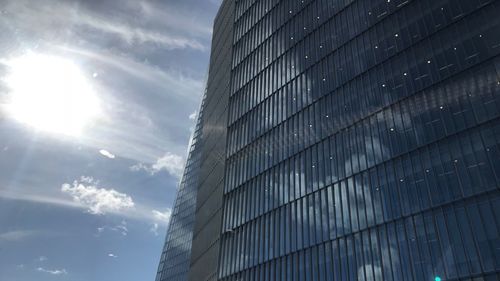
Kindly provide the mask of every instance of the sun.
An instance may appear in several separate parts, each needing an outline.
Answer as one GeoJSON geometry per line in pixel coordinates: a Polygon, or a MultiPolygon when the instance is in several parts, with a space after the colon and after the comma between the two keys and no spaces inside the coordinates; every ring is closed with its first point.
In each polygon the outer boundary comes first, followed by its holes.
{"type": "Polygon", "coordinates": [[[99,115],[100,111],[99,101],[89,82],[76,64],[70,60],[55,56],[30,53],[23,56],[10,60],[6,64],[8,68],[8,75],[4,78],[8,91],[7,99],[5,107],[8,115],[21,122],[38,130],[72,136],[79,136],[87,125],[99,115]]]}

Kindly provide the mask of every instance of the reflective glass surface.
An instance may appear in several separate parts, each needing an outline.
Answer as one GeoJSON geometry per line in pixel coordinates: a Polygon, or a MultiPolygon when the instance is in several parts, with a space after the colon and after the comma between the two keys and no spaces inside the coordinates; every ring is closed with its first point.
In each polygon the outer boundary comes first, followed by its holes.
{"type": "Polygon", "coordinates": [[[396,1],[365,0],[349,1],[306,0],[302,1],[261,1],[244,0],[236,2],[224,196],[223,230],[229,230],[222,235],[219,280],[472,280],[497,280],[500,269],[500,58],[500,1],[475,0],[453,1],[446,0],[396,1]]]}
{"type": "Polygon", "coordinates": [[[178,189],[174,207],[168,229],[162,254],[161,255],[156,278],[155,281],[186,281],[188,277],[188,272],[190,267],[193,232],[195,217],[197,190],[199,182],[201,148],[200,144],[201,138],[201,124],[205,97],[204,97],[191,142],[189,153],[182,178],[178,189]]]}

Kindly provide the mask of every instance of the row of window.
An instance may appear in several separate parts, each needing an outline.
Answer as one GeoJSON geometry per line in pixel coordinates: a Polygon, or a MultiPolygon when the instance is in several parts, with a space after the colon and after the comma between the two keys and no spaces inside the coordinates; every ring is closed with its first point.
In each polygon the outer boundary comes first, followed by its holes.
{"type": "MultiPolygon", "coordinates": [[[[333,44],[329,50],[337,48],[349,40],[392,13],[411,1],[374,1],[360,0],[349,3],[339,3],[343,1],[333,1],[317,0],[308,5],[301,3],[302,8],[299,13],[294,13],[295,9],[289,10],[283,5],[278,5],[258,24],[252,27],[251,31],[242,38],[235,37],[233,68],[245,61],[257,58],[257,62],[265,67],[290,49],[304,38],[317,37],[318,33],[322,34],[321,38],[315,38],[318,43],[333,44]],[[322,30],[317,29],[321,26],[322,30]]],[[[447,6],[441,1],[433,1],[434,5],[447,6]]],[[[412,9],[420,10],[417,5],[412,5],[412,9]]],[[[262,68],[255,67],[258,73],[262,68]]]]}
{"type": "MultiPolygon", "coordinates": [[[[266,1],[252,0],[235,0],[235,14],[234,18],[235,22],[240,20],[241,17],[247,13],[248,13],[251,8],[257,3],[265,2],[266,1]]],[[[261,12],[262,9],[257,10],[261,12]]],[[[250,11],[250,12],[255,13],[254,11],[250,11]]]]}
{"type": "MultiPolygon", "coordinates": [[[[349,82],[362,80],[367,75],[379,83],[369,83],[372,87],[377,85],[379,91],[399,93],[406,90],[418,90],[430,84],[431,80],[435,82],[477,62],[499,52],[500,40],[497,35],[500,31],[500,22],[484,22],[490,10],[483,9],[483,13],[478,13],[454,26],[436,34],[429,40],[421,41],[419,45],[395,56],[396,49],[401,50],[410,45],[401,34],[396,41],[393,33],[388,34],[376,29],[372,30],[333,53],[303,73],[299,73],[300,66],[294,66],[294,58],[288,55],[262,73],[230,100],[230,124],[237,128],[246,128],[241,122],[250,122],[250,118],[255,122],[260,122],[271,125],[280,122],[310,103],[318,97],[327,94],[349,82]],[[263,118],[265,107],[282,109],[278,118],[263,118]],[[250,113],[255,115],[238,122],[235,121],[250,113]],[[385,51],[388,47],[402,45],[390,52],[385,51]],[[464,35],[463,30],[472,30],[464,35]],[[386,41],[378,41],[377,38],[381,38],[386,41]]],[[[266,127],[258,127],[253,130],[266,131],[266,127]]],[[[359,91],[367,91],[371,89],[360,88],[359,91]]],[[[307,62],[307,58],[297,60],[307,62]]]]}
{"type": "MultiPolygon", "coordinates": [[[[264,17],[257,17],[250,13],[245,16],[243,20],[236,23],[236,33],[234,39],[234,51],[233,68],[246,59],[248,55],[257,49],[267,53],[269,59],[269,63],[285,52],[285,48],[289,48],[319,26],[330,19],[336,13],[335,6],[337,3],[341,9],[350,3],[339,3],[343,1],[329,1],[329,9],[320,9],[321,5],[324,5],[324,0],[308,1],[294,0],[296,1],[282,1],[278,3],[266,3],[269,7],[265,7],[252,6],[266,13],[264,17]],[[291,30],[293,31],[294,40],[288,41],[276,40],[276,38],[283,38],[283,34],[290,38],[291,30]],[[268,47],[270,43],[274,45],[273,49],[268,49],[262,46],[265,43],[268,47]],[[259,22],[252,25],[251,22],[259,22]],[[305,2],[311,2],[310,5],[305,2]]],[[[388,6],[387,2],[378,0],[373,2],[383,3],[388,6]]],[[[364,0],[359,0],[363,2],[368,2],[364,0]]],[[[263,1],[266,2],[274,2],[272,1],[263,1]]]]}
{"type": "MultiPolygon", "coordinates": [[[[247,50],[250,55],[245,55],[241,59],[240,67],[235,67],[234,71],[237,78],[233,83],[234,93],[258,74],[262,73],[262,68],[267,68],[284,60],[284,56],[296,58],[297,65],[301,60],[302,56],[299,56],[300,51],[309,46],[303,42],[315,42],[315,47],[319,48],[319,42],[325,45],[321,52],[328,53],[342,45],[357,34],[363,30],[361,30],[350,38],[348,33],[344,32],[337,32],[335,20],[346,28],[348,20],[345,13],[340,13],[336,18],[332,18],[327,24],[323,24],[323,29],[318,29],[311,25],[318,25],[323,22],[316,17],[308,14],[319,12],[321,10],[313,9],[315,5],[309,5],[305,10],[304,14],[293,18],[284,28],[276,30],[276,33],[271,37],[265,43],[255,50],[251,49],[247,50]],[[312,23],[300,22],[305,19],[312,23]],[[321,30],[321,38],[316,38],[321,30]],[[252,68],[247,66],[252,64],[252,68]]],[[[257,45],[251,38],[244,40],[240,40],[241,47],[236,43],[234,50],[235,57],[243,56],[238,54],[245,51],[239,49],[247,46],[250,48],[257,45]]],[[[298,66],[293,72],[300,70],[298,66]]],[[[232,61],[238,61],[237,57],[232,61]]],[[[256,30],[253,32],[260,32],[260,30],[256,30]]]]}
{"type": "MultiPolygon", "coordinates": [[[[312,28],[314,28],[333,16],[341,10],[356,1],[350,0],[299,0],[287,1],[269,0],[267,1],[245,1],[237,3],[234,42],[240,44],[246,41],[249,37],[253,38],[252,44],[254,48],[258,46],[272,34],[278,30],[282,29],[284,25],[291,24],[299,19],[300,21],[305,20],[301,25],[305,24],[312,28]],[[238,12],[243,10],[244,14],[238,12]],[[328,7],[326,10],[322,7],[328,7]]],[[[389,2],[381,1],[377,3],[385,6],[392,6],[389,2]]],[[[366,8],[372,8],[377,5],[370,5],[366,8]]],[[[395,2],[404,2],[399,0],[395,2]]]]}
{"type": "Polygon", "coordinates": [[[239,275],[239,279],[225,279],[229,280],[305,280],[309,281],[342,280],[376,280],[392,281],[401,280],[433,280],[437,276],[446,280],[500,270],[500,192],[496,190],[486,196],[459,202],[416,215],[403,218],[336,238],[302,250],[283,251],[284,255],[276,255],[285,247],[283,242],[307,237],[309,232],[321,233],[321,226],[307,221],[299,222],[290,214],[277,213],[268,215],[260,221],[250,224],[248,228],[224,236],[219,275],[223,277],[252,268],[239,275]],[[305,226],[301,229],[292,229],[296,225],[305,226]]]}
{"type": "MultiPolygon", "coordinates": [[[[279,30],[262,45],[255,50],[251,49],[247,51],[250,55],[240,59],[246,62],[235,68],[237,78],[233,82],[233,87],[237,90],[254,78],[257,74],[261,74],[263,69],[275,64],[284,59],[282,55],[296,58],[295,63],[299,64],[304,58],[303,53],[310,56],[309,62],[314,62],[313,57],[318,53],[323,55],[337,49],[366,30],[369,22],[358,18],[360,14],[372,13],[363,8],[360,1],[356,1],[344,11],[313,32],[314,27],[307,27],[306,23],[293,21],[283,29],[279,30]]],[[[419,40],[440,29],[451,22],[456,21],[480,7],[479,3],[474,3],[467,1],[457,5],[454,1],[416,1],[408,4],[399,12],[394,15],[384,12],[384,17],[388,16],[388,20],[381,21],[382,18],[375,18],[382,23],[373,26],[380,31],[384,29],[386,33],[373,36],[375,39],[390,35],[388,42],[406,40],[419,40]],[[409,23],[407,29],[398,25],[404,23],[409,23]]],[[[238,61],[239,53],[243,52],[242,47],[247,46],[255,46],[252,36],[246,40],[240,41],[243,46],[235,45],[234,50],[235,57],[234,62],[238,61]]],[[[317,17],[311,16],[311,20],[314,25],[318,25],[317,17]]],[[[394,2],[382,1],[383,5],[389,5],[394,2]]],[[[259,30],[254,30],[258,33],[266,33],[259,30]]],[[[386,50],[381,48],[375,51],[381,51],[386,50]]],[[[296,19],[308,18],[304,16],[296,19]]],[[[391,51],[396,51],[394,46],[391,51]]]]}
{"type": "Polygon", "coordinates": [[[353,114],[348,118],[332,118],[332,122],[326,121],[328,113],[322,109],[335,108],[333,104],[347,104],[333,99],[323,99],[320,106],[310,107],[264,137],[259,139],[229,160],[226,176],[226,193],[239,187],[250,179],[257,178],[265,171],[286,159],[294,156],[299,159],[305,156],[296,154],[314,144],[309,150],[319,150],[318,146],[327,147],[329,142],[335,149],[330,152],[336,167],[335,175],[340,177],[360,171],[368,167],[424,145],[489,120],[496,118],[500,115],[500,84],[496,81],[500,75],[491,62],[490,62],[448,81],[440,86],[411,97],[384,109],[346,128],[345,126],[353,123],[357,116],[353,114]],[[344,160],[354,158],[357,164],[352,168],[344,167],[344,160]]]}
{"type": "MultiPolygon", "coordinates": [[[[283,91],[281,95],[277,95],[267,100],[256,109],[230,129],[230,136],[229,155],[233,154],[250,142],[260,137],[265,133],[270,137],[282,128],[286,127],[296,119],[303,120],[301,114],[309,115],[306,111],[314,111],[314,118],[322,127],[330,128],[329,133],[334,132],[348,124],[353,118],[357,119],[361,116],[365,116],[376,110],[414,93],[416,89],[414,84],[409,81],[398,88],[396,80],[388,79],[387,88],[394,87],[399,89],[385,91],[383,87],[374,87],[367,92],[362,88],[369,88],[371,79],[376,79],[377,73],[373,73],[372,77],[363,77],[364,79],[355,80],[346,86],[336,91],[334,95],[328,95],[322,98],[298,114],[294,113],[301,107],[297,104],[308,104],[307,99],[302,101],[287,91],[283,91]],[[293,102],[284,103],[291,95],[293,102]],[[293,115],[295,115],[284,123],[283,120],[293,115]]],[[[471,91],[473,83],[467,85],[463,84],[463,90],[471,91]]],[[[497,78],[492,76],[487,83],[496,83],[497,78]]],[[[446,91],[453,92],[452,88],[457,86],[449,86],[446,91]]],[[[309,101],[311,96],[306,95],[309,101]]],[[[389,70],[391,66],[385,65],[389,70]]],[[[308,122],[305,126],[312,124],[308,122]]],[[[264,141],[260,139],[255,142],[264,141]]]]}
{"type": "MultiPolygon", "coordinates": [[[[341,44],[365,30],[369,26],[374,24],[410,2],[406,0],[385,1],[368,1],[364,0],[352,1],[335,1],[321,0],[313,1],[308,5],[307,1],[283,1],[278,4],[274,3],[268,3],[256,2],[257,5],[252,7],[256,12],[260,12],[257,16],[250,10],[243,20],[236,23],[235,52],[233,67],[239,64],[258,48],[257,52],[265,52],[270,62],[282,54],[293,45],[322,25],[327,21],[327,25],[337,26],[338,36],[334,37],[335,44],[341,44]],[[289,40],[276,40],[276,38],[290,38],[294,38],[289,40]],[[275,46],[269,48],[270,43],[275,46]],[[262,46],[265,43],[267,47],[262,46]]],[[[491,2],[490,0],[484,1],[468,1],[451,5],[437,1],[425,2],[419,1],[426,12],[435,8],[435,14],[426,14],[429,19],[436,17],[438,22],[443,17],[459,17],[466,11],[471,10],[491,2]]],[[[421,9],[416,6],[411,9],[421,9]]]]}
{"type": "MultiPolygon", "coordinates": [[[[328,148],[318,154],[321,159],[318,164],[306,167],[311,164],[311,158],[298,159],[277,167],[257,181],[253,181],[225,197],[224,204],[223,229],[232,230],[248,227],[248,222],[262,219],[262,215],[297,206],[306,206],[309,202],[311,216],[319,219],[327,215],[331,219],[321,224],[328,227],[319,242],[388,221],[460,199],[483,193],[498,188],[500,184],[500,125],[489,124],[482,127],[419,149],[413,152],[391,160],[354,175],[346,177],[336,177],[328,158],[328,148]]],[[[307,247],[315,243],[314,239],[298,243],[297,248],[307,247]]],[[[352,166],[352,159],[347,159],[344,166],[352,166]]],[[[316,233],[321,237],[322,233],[316,233]]]]}
{"type": "MultiPolygon", "coordinates": [[[[399,220],[306,249],[266,263],[240,275],[240,280],[372,280],[432,280],[436,277],[448,280],[459,277],[475,275],[500,269],[500,231],[500,200],[497,192],[491,198],[457,203],[452,206],[399,220]]],[[[221,276],[227,276],[239,268],[243,270],[249,258],[243,253],[231,255],[227,253],[235,263],[222,264],[221,276]]],[[[242,242],[251,245],[252,240],[242,242]]],[[[261,252],[265,249],[259,248],[261,252]]]]}
{"type": "Polygon", "coordinates": [[[229,123],[219,275],[222,280],[318,280],[435,280],[477,276],[500,269],[500,68],[500,38],[499,1],[483,0],[449,1],[445,0],[337,1],[318,0],[304,1],[240,1],[236,3],[237,17],[229,115],[229,123]]]}
{"type": "MultiPolygon", "coordinates": [[[[265,1],[237,1],[236,4],[235,19],[234,28],[235,32],[234,37],[234,42],[238,41],[244,36],[247,31],[253,27],[256,23],[260,21],[264,18],[264,20],[269,20],[269,15],[274,14],[276,9],[274,9],[276,6],[281,7],[284,3],[283,1],[275,0],[269,0],[265,1]]],[[[275,22],[280,19],[274,19],[275,22]]]]}

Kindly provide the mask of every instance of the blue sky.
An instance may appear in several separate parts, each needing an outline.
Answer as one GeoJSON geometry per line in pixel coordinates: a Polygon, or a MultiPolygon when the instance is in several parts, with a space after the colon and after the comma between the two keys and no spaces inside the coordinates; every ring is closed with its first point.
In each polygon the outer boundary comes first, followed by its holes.
{"type": "Polygon", "coordinates": [[[0,6],[0,130],[0,281],[49,280],[99,281],[128,280],[154,280],[158,261],[178,182],[183,168],[189,141],[206,79],[213,19],[221,0],[110,0],[106,1],[94,0],[4,0],[0,6]],[[73,94],[70,99],[53,93],[73,94]]]}

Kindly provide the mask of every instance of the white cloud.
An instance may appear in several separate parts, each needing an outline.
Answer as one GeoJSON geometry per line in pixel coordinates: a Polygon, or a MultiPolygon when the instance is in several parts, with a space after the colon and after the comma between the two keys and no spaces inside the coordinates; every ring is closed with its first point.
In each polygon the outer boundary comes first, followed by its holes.
{"type": "Polygon", "coordinates": [[[182,49],[189,48],[199,50],[204,50],[207,48],[195,39],[192,39],[162,32],[158,32],[152,31],[118,21],[111,21],[98,17],[87,14],[79,17],[79,21],[75,24],[87,26],[93,29],[106,33],[117,35],[128,44],[132,45],[150,43],[160,46],[166,49],[182,49]]]}
{"type": "Polygon", "coordinates": [[[115,155],[106,150],[102,149],[98,151],[100,152],[99,153],[104,156],[108,158],[113,159],[115,158],[115,155]]]}
{"type": "Polygon", "coordinates": [[[73,46],[68,46],[64,44],[51,44],[50,47],[56,52],[61,52],[69,54],[88,60],[101,63],[107,67],[120,71],[134,78],[142,80],[151,83],[164,90],[169,90],[168,94],[174,94],[184,99],[188,99],[194,102],[198,102],[198,98],[205,87],[205,80],[197,80],[185,75],[181,72],[175,71],[175,69],[163,69],[146,61],[137,60],[136,58],[122,54],[118,54],[114,52],[103,50],[98,51],[90,49],[80,48],[73,46]],[[176,88],[176,92],[171,90],[176,88]]]}
{"type": "Polygon", "coordinates": [[[188,7],[187,9],[170,1],[144,1],[128,0],[120,1],[120,7],[110,13],[108,9],[99,9],[99,4],[82,4],[72,1],[39,0],[35,2],[27,0],[8,0],[4,2],[1,26],[20,38],[35,38],[39,51],[61,55],[82,63],[82,70],[87,70],[89,78],[97,74],[99,79],[92,79],[92,86],[102,94],[103,106],[108,109],[104,114],[102,122],[96,122],[81,141],[94,149],[109,148],[116,156],[133,159],[137,162],[152,163],[164,152],[162,148],[169,147],[172,152],[179,154],[185,149],[185,143],[179,141],[179,134],[186,135],[186,122],[180,109],[189,104],[197,104],[205,84],[197,63],[179,68],[167,63],[151,60],[150,64],[144,57],[149,57],[150,51],[159,47],[163,50],[174,48],[207,49],[212,27],[211,23],[212,17],[188,7]],[[174,100],[173,104],[182,101],[182,106],[175,113],[179,118],[165,118],[164,114],[151,109],[148,103],[153,100],[147,96],[140,102],[129,102],[128,97],[122,92],[133,93],[138,92],[166,100],[174,100]],[[144,90],[135,88],[142,83],[147,83],[144,90]],[[150,126],[142,124],[151,122],[150,126]]]}
{"type": "MultiPolygon", "coordinates": [[[[51,30],[65,30],[69,25],[74,30],[91,30],[94,34],[98,32],[116,37],[129,45],[134,45],[151,44],[166,49],[184,49],[188,48],[198,50],[206,50],[206,46],[200,43],[198,39],[192,36],[185,36],[187,32],[177,32],[163,28],[154,28],[150,25],[145,25],[142,21],[132,19],[130,15],[134,11],[116,12],[112,16],[106,15],[96,10],[86,9],[84,5],[78,5],[65,1],[48,1],[38,0],[35,5],[27,0],[14,0],[6,2],[3,8],[7,13],[2,16],[13,25],[19,27],[23,30],[29,30],[41,36],[46,36],[50,38],[51,30]],[[39,15],[50,15],[51,16],[41,16],[39,15]]],[[[69,32],[69,36],[78,36],[83,37],[85,33],[69,32]]],[[[173,17],[173,13],[166,16],[173,17]]]]}
{"type": "MultiPolygon", "coordinates": [[[[129,234],[129,220],[147,223],[150,227],[153,223],[158,223],[160,227],[167,224],[171,211],[163,206],[159,206],[148,200],[136,202],[129,194],[115,190],[105,186],[100,185],[99,181],[89,176],[83,175],[71,183],[65,183],[54,189],[47,188],[33,188],[22,185],[15,185],[11,188],[4,190],[0,189],[0,198],[12,200],[19,200],[31,202],[38,204],[52,205],[66,208],[79,209],[92,214],[110,214],[119,219],[116,223],[95,226],[95,237],[107,231],[126,236],[129,234]],[[51,193],[46,191],[50,189],[51,193]]],[[[11,229],[3,232],[0,229],[0,244],[22,241],[28,239],[32,239],[39,236],[48,237],[64,235],[63,233],[33,229],[11,229]]]]}
{"type": "Polygon", "coordinates": [[[71,196],[73,201],[87,208],[88,212],[92,214],[104,214],[108,212],[118,213],[123,210],[132,209],[135,205],[131,197],[125,194],[112,189],[99,188],[92,184],[85,185],[85,182],[74,181],[73,184],[66,183],[61,186],[61,191],[71,196]]]}
{"type": "Polygon", "coordinates": [[[0,242],[4,241],[5,242],[12,242],[21,241],[41,233],[39,231],[29,230],[15,230],[17,231],[12,231],[1,233],[0,234],[0,242]]]}
{"type": "Polygon", "coordinates": [[[159,225],[158,223],[154,223],[150,229],[150,233],[151,232],[156,236],[160,235],[159,234],[158,231],[159,225]]]}
{"type": "Polygon", "coordinates": [[[127,236],[129,231],[127,226],[127,222],[124,220],[122,220],[121,223],[115,226],[109,226],[105,225],[97,228],[97,232],[98,232],[96,236],[99,237],[101,233],[102,233],[106,230],[112,231],[114,232],[118,232],[123,236],[127,236]]]}
{"type": "Polygon", "coordinates": [[[167,152],[164,156],[160,158],[153,164],[149,166],[143,163],[139,163],[130,167],[130,170],[135,172],[143,170],[153,175],[163,170],[167,171],[171,175],[180,178],[182,175],[184,163],[183,157],[167,152]]]}
{"type": "Polygon", "coordinates": [[[86,183],[89,184],[95,184],[95,185],[99,184],[99,181],[95,180],[93,177],[89,176],[81,176],[80,178],[80,182],[86,183]]]}
{"type": "Polygon", "coordinates": [[[184,162],[183,157],[170,153],[166,153],[163,157],[159,158],[156,163],[151,166],[154,171],[157,172],[162,171],[160,170],[165,170],[172,175],[179,177],[182,175],[184,162]]]}
{"type": "Polygon", "coordinates": [[[122,236],[126,236],[128,234],[128,230],[126,221],[123,220],[120,224],[113,227],[109,228],[114,231],[120,232],[122,236]]]}
{"type": "Polygon", "coordinates": [[[149,172],[150,172],[149,170],[150,168],[146,165],[143,163],[138,163],[128,168],[132,171],[135,172],[137,172],[143,170],[149,172]]]}
{"type": "Polygon", "coordinates": [[[39,266],[36,270],[40,272],[49,273],[47,274],[56,275],[66,275],[67,273],[66,269],[57,269],[51,270],[40,267],[39,266]]]}
{"type": "Polygon", "coordinates": [[[19,200],[37,203],[42,204],[54,205],[71,208],[82,208],[82,205],[78,203],[71,200],[67,200],[66,198],[61,198],[57,197],[52,194],[48,194],[39,192],[32,192],[32,190],[28,190],[16,189],[16,191],[8,190],[0,190],[0,197],[12,200],[19,200]]]}
{"type": "Polygon", "coordinates": [[[42,262],[47,261],[47,257],[43,256],[41,256],[37,258],[37,261],[42,262]]]}
{"type": "MultiPolygon", "coordinates": [[[[113,195],[110,190],[99,188],[97,186],[98,181],[90,177],[86,177],[91,183],[87,184],[82,181],[75,181],[72,185],[66,184],[68,192],[60,192],[61,198],[55,194],[37,194],[37,192],[12,192],[0,190],[0,198],[4,198],[12,200],[19,200],[68,208],[84,209],[91,213],[91,206],[95,211],[97,208],[102,212],[109,212],[123,218],[150,223],[155,223],[159,222],[158,215],[152,212],[156,207],[134,202],[129,196],[115,191],[115,193],[122,194],[124,203],[117,203],[123,208],[111,208],[108,204],[102,205],[98,205],[98,199],[100,194],[108,194],[113,195]],[[88,199],[89,203],[78,201],[81,192],[83,197],[83,195],[91,193],[92,189],[96,191],[88,199]],[[78,189],[78,185],[82,185],[82,188],[78,189]],[[68,199],[67,195],[72,195],[68,199]],[[96,200],[89,200],[92,198],[96,200]]],[[[57,236],[61,233],[56,233],[37,230],[20,230],[0,233],[0,242],[20,241],[24,239],[28,239],[34,236],[42,235],[47,236],[57,236]]],[[[122,223],[122,225],[110,226],[102,226],[97,228],[97,236],[106,230],[110,230],[119,232],[123,235],[128,232],[127,226],[122,223]]]]}
{"type": "Polygon", "coordinates": [[[151,225],[150,232],[152,232],[155,236],[159,236],[159,231],[158,231],[160,227],[165,227],[167,226],[169,222],[171,217],[172,211],[170,208],[167,208],[166,211],[162,212],[157,210],[152,210],[152,212],[153,218],[155,222],[151,225]]]}
{"type": "MultiPolygon", "coordinates": [[[[190,34],[194,36],[209,39],[213,32],[212,27],[212,23],[199,18],[194,15],[188,10],[182,10],[176,9],[172,12],[172,7],[165,6],[161,7],[158,6],[159,2],[147,1],[139,1],[133,0],[128,2],[130,2],[140,6],[140,8],[146,19],[151,20],[168,29],[179,30],[183,34],[190,34]]],[[[168,4],[166,1],[160,4],[168,4]]]]}
{"type": "Polygon", "coordinates": [[[168,208],[165,212],[161,212],[157,210],[150,211],[153,213],[153,217],[158,221],[162,222],[166,224],[170,221],[170,216],[172,216],[172,209],[168,208]]]}
{"type": "Polygon", "coordinates": [[[107,108],[101,122],[96,124],[90,132],[82,137],[82,141],[91,147],[102,148],[112,148],[112,153],[123,158],[128,158],[140,163],[153,164],[164,152],[164,148],[169,147],[171,152],[178,154],[186,149],[186,143],[180,142],[174,137],[185,133],[187,120],[183,121],[175,118],[167,118],[160,112],[148,105],[149,101],[169,102],[180,110],[174,114],[183,114],[180,106],[194,105],[198,103],[198,99],[203,91],[204,79],[197,79],[171,68],[165,69],[134,58],[127,55],[121,55],[105,50],[95,50],[59,45],[52,45],[50,49],[64,53],[76,60],[83,60],[98,64],[112,72],[111,77],[118,77],[122,87],[129,91],[137,91],[134,84],[143,83],[152,89],[146,92],[147,98],[142,102],[129,102],[119,99],[122,89],[117,89],[112,85],[96,83],[104,93],[102,99],[107,108]]]}
{"type": "Polygon", "coordinates": [[[110,253],[109,252],[108,257],[114,258],[117,258],[118,256],[112,253],[110,253]]]}
{"type": "Polygon", "coordinates": [[[189,115],[189,119],[191,120],[195,120],[195,119],[197,115],[197,111],[195,111],[189,115]]]}

